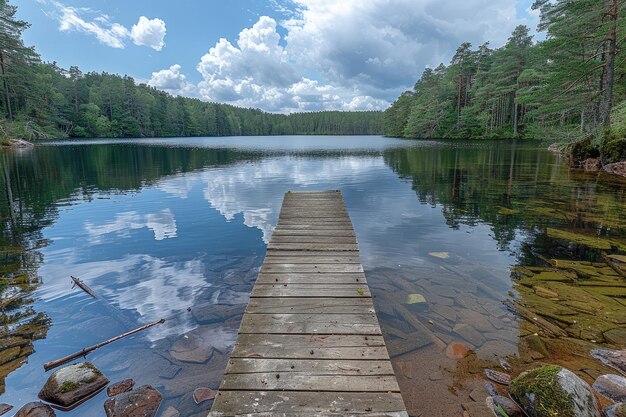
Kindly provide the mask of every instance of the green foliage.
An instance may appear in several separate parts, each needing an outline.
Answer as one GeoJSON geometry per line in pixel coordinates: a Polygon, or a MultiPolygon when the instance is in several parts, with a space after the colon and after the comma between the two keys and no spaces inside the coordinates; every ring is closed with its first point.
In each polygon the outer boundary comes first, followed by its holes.
{"type": "Polygon", "coordinates": [[[600,154],[603,164],[607,164],[621,161],[626,160],[626,137],[618,139],[615,139],[604,142],[600,148],[600,154]]]}
{"type": "Polygon", "coordinates": [[[602,138],[610,125],[613,136],[626,137],[626,55],[620,45],[626,37],[626,2],[615,0],[536,0],[532,6],[541,13],[540,30],[546,31],[546,39],[534,44],[528,26],[517,26],[504,46],[494,50],[487,43],[474,50],[468,42],[461,45],[447,67],[442,64],[435,69],[427,68],[413,90],[405,93],[383,114],[383,133],[388,136],[423,138],[445,137],[450,138],[528,138],[568,142],[573,142],[591,135],[602,138]],[[614,103],[619,110],[612,111],[614,103]]]}

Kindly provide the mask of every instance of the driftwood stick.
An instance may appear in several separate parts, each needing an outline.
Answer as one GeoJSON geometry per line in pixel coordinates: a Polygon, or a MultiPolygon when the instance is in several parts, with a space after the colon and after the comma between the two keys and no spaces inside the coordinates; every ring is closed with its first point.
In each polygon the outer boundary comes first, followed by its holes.
{"type": "Polygon", "coordinates": [[[446,343],[438,337],[427,327],[419,320],[408,310],[404,306],[397,304],[393,306],[396,312],[406,321],[419,332],[421,332],[425,335],[437,346],[442,349],[446,348],[446,343]]]}
{"type": "Polygon", "coordinates": [[[49,370],[67,363],[75,359],[86,356],[87,354],[100,348],[104,346],[131,335],[154,326],[165,322],[165,319],[160,319],[160,320],[153,322],[112,338],[108,340],[92,346],[83,349],[70,355],[64,357],[44,364],[45,371],[49,370]]]}
{"type": "Polygon", "coordinates": [[[81,280],[80,279],[73,276],[70,276],[74,283],[74,285],[76,285],[82,289],[85,292],[94,298],[98,298],[95,292],[81,280]]]}

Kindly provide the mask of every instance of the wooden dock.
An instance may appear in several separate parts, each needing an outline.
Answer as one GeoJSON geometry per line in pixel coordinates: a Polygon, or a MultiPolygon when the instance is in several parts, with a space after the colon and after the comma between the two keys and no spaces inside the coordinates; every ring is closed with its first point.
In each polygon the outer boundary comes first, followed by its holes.
{"type": "Polygon", "coordinates": [[[340,191],[323,191],[319,192],[289,192],[285,195],[279,219],[241,324],[238,337],[217,396],[209,416],[259,415],[270,416],[358,415],[377,416],[408,416],[391,364],[360,261],[357,240],[340,191]]]}

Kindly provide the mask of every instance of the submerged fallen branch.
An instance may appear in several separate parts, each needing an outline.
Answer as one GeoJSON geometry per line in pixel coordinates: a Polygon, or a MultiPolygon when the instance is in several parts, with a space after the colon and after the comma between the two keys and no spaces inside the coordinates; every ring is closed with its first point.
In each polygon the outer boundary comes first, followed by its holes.
{"type": "Polygon", "coordinates": [[[83,349],[75,353],[53,361],[44,364],[44,369],[47,371],[56,367],[60,366],[80,357],[85,357],[89,353],[109,344],[126,337],[159,324],[165,323],[165,319],[160,319],[160,320],[153,322],[130,331],[110,339],[106,341],[83,349]]]}
{"type": "Polygon", "coordinates": [[[74,283],[72,287],[77,286],[79,287],[85,292],[91,296],[95,298],[97,298],[97,297],[96,293],[81,280],[80,279],[73,276],[70,276],[74,283]]]}

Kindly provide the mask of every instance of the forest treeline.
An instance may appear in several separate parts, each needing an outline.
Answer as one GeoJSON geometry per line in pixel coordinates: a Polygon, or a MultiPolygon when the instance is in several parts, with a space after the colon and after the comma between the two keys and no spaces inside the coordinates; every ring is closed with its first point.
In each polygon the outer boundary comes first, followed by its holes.
{"type": "Polygon", "coordinates": [[[54,63],[43,63],[34,48],[24,45],[22,32],[29,27],[29,23],[16,18],[17,7],[0,0],[0,91],[2,95],[0,110],[4,116],[0,121],[1,137],[6,138],[35,139],[69,137],[149,137],[250,135],[327,134],[347,135],[380,134],[381,112],[369,111],[352,112],[330,111],[284,114],[267,113],[257,109],[241,108],[225,104],[211,103],[192,98],[177,97],[143,84],[137,84],[132,77],[105,73],[82,73],[78,67],[60,68],[54,63]]]}
{"type": "Polygon", "coordinates": [[[535,0],[532,8],[540,12],[539,30],[545,32],[545,39],[535,43],[530,28],[518,25],[504,46],[492,50],[488,42],[475,48],[469,43],[460,44],[449,65],[426,69],[411,91],[404,92],[383,115],[383,131],[386,136],[416,138],[499,138],[520,137],[568,141],[591,136],[613,138],[626,136],[626,52],[623,47],[626,36],[626,2],[619,0],[535,0]]]}

